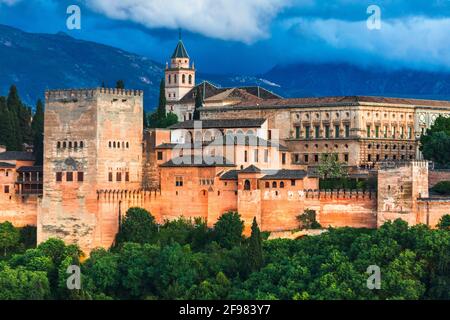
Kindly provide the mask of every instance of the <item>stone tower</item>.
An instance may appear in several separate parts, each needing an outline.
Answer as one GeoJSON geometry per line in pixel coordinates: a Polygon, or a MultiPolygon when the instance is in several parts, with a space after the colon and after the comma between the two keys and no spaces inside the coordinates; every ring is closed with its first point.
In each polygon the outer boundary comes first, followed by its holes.
{"type": "Polygon", "coordinates": [[[38,211],[38,243],[53,237],[62,239],[67,243],[77,243],[83,251],[88,252],[96,247],[109,247],[113,242],[118,229],[120,206],[120,202],[111,207],[104,208],[98,203],[99,190],[107,190],[110,194],[115,195],[134,189],[141,189],[142,177],[143,95],[141,91],[100,88],[96,89],[46,91],[44,146],[44,185],[43,196],[38,211]]]}
{"type": "Polygon", "coordinates": [[[399,218],[406,221],[410,225],[414,225],[421,222],[418,213],[418,199],[429,197],[428,186],[428,161],[413,161],[404,163],[387,163],[382,166],[378,172],[378,203],[377,225],[380,226],[389,220],[394,220],[399,218]]]}
{"type": "Polygon", "coordinates": [[[190,58],[180,36],[178,43],[172,55],[170,65],[166,64],[165,77],[165,83],[166,97],[167,101],[178,101],[195,86],[195,71],[194,64],[190,65],[190,58]]]}

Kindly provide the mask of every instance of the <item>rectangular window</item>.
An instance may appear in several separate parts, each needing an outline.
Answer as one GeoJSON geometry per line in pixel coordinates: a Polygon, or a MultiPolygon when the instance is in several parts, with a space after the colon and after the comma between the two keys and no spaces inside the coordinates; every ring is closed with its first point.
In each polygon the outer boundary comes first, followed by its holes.
{"type": "Polygon", "coordinates": [[[254,162],[257,162],[255,163],[259,162],[259,152],[257,151],[260,151],[256,149],[255,151],[254,149],[254,162]]]}
{"type": "Polygon", "coordinates": [[[79,182],[83,182],[84,180],[84,172],[77,172],[77,181],[79,182]]]}
{"type": "Polygon", "coordinates": [[[305,126],[305,138],[308,139],[310,138],[310,126],[305,126]]]}
{"type": "Polygon", "coordinates": [[[126,172],[125,175],[125,181],[129,181],[130,180],[129,176],[129,172],[126,172]]]}
{"type": "Polygon", "coordinates": [[[350,135],[350,127],[349,125],[345,125],[345,136],[347,139],[350,135]]]}
{"type": "Polygon", "coordinates": [[[400,127],[400,136],[402,140],[404,137],[404,127],[400,127]]]}
{"type": "Polygon", "coordinates": [[[267,163],[268,163],[269,153],[269,152],[266,148],[264,151],[264,162],[267,163]]]}
{"type": "Polygon", "coordinates": [[[268,140],[271,140],[272,138],[272,131],[270,130],[268,130],[268,140]]]}
{"type": "Polygon", "coordinates": [[[308,155],[304,155],[304,162],[307,163],[308,163],[309,159],[309,156],[308,155]]]}
{"type": "Polygon", "coordinates": [[[57,172],[56,175],[56,181],[58,182],[62,182],[62,172],[57,172]]]}
{"type": "Polygon", "coordinates": [[[286,153],[282,153],[282,164],[285,165],[286,163],[286,153]]]}
{"type": "Polygon", "coordinates": [[[367,138],[370,138],[371,132],[371,128],[369,124],[367,127],[367,138]]]}
{"type": "Polygon", "coordinates": [[[157,155],[157,160],[163,160],[163,152],[158,152],[157,155]]]}
{"type": "Polygon", "coordinates": [[[10,188],[7,184],[7,186],[4,186],[4,193],[7,194],[10,192],[10,188]]]}
{"type": "Polygon", "coordinates": [[[295,138],[298,139],[300,138],[300,128],[301,127],[297,126],[295,128],[295,138]]]}
{"type": "Polygon", "coordinates": [[[325,126],[325,136],[326,138],[330,138],[330,126],[325,126]]]}
{"type": "Polygon", "coordinates": [[[388,129],[387,126],[384,126],[383,134],[384,138],[387,138],[387,133],[388,129]]]}
{"type": "Polygon", "coordinates": [[[113,173],[111,172],[109,172],[108,177],[108,181],[111,182],[113,181],[113,173]]]}
{"type": "Polygon", "coordinates": [[[379,131],[380,127],[378,126],[376,126],[375,129],[375,134],[376,138],[379,138],[379,131]]]}
{"type": "Polygon", "coordinates": [[[320,126],[315,126],[315,138],[320,138],[320,126]]]}
{"type": "Polygon", "coordinates": [[[396,129],[393,125],[392,127],[392,138],[395,138],[396,136],[396,129]]]}
{"type": "Polygon", "coordinates": [[[66,175],[66,181],[68,182],[72,182],[73,180],[73,172],[67,172],[66,175]]]}
{"type": "Polygon", "coordinates": [[[348,154],[344,154],[344,162],[348,162],[349,158],[349,155],[348,154]]]}
{"type": "Polygon", "coordinates": [[[116,175],[116,182],[121,182],[122,181],[122,177],[121,172],[117,172],[116,175]]]}
{"type": "Polygon", "coordinates": [[[176,187],[182,187],[183,185],[183,177],[176,177],[175,181],[176,187]]]}
{"type": "Polygon", "coordinates": [[[248,155],[247,151],[244,151],[244,162],[247,162],[248,160],[248,155]]]}
{"type": "Polygon", "coordinates": [[[319,162],[319,155],[315,154],[317,155],[314,155],[314,160],[316,163],[319,162]]]}
{"type": "Polygon", "coordinates": [[[340,136],[340,127],[339,125],[335,125],[335,138],[339,138],[340,136]]]}
{"type": "Polygon", "coordinates": [[[300,155],[296,154],[294,156],[294,163],[297,163],[295,164],[299,163],[299,156],[300,155]]]}
{"type": "Polygon", "coordinates": [[[291,186],[295,186],[296,184],[296,180],[291,180],[291,186]]]}
{"type": "Polygon", "coordinates": [[[408,127],[408,139],[412,139],[412,127],[408,127]]]}

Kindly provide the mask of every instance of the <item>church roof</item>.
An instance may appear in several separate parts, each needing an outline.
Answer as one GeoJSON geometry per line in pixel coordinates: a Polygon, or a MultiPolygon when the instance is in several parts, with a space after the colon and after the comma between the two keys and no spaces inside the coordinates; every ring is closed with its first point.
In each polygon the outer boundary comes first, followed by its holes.
{"type": "Polygon", "coordinates": [[[239,173],[259,173],[262,171],[259,168],[254,165],[251,165],[246,168],[240,171],[239,173]]]}
{"type": "Polygon", "coordinates": [[[189,56],[185,47],[181,39],[180,39],[173,53],[172,58],[172,59],[181,58],[189,58],[189,56]]]}

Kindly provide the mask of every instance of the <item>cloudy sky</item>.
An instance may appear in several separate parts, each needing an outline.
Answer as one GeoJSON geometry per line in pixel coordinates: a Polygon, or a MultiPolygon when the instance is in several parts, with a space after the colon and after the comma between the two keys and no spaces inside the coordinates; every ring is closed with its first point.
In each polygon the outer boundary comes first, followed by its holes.
{"type": "Polygon", "coordinates": [[[209,73],[263,73],[275,65],[299,62],[347,62],[372,67],[400,68],[405,66],[420,69],[450,69],[450,0],[269,0],[56,0],[0,0],[0,23],[17,27],[30,32],[54,33],[61,31],[78,38],[104,43],[147,56],[161,63],[165,63],[175,46],[180,28],[189,53],[196,62],[196,68],[209,73]],[[81,30],[68,30],[66,26],[67,6],[77,4],[81,9],[81,30]],[[367,9],[372,5],[380,7],[381,21],[380,29],[373,29],[375,18],[372,11],[367,9]]]}

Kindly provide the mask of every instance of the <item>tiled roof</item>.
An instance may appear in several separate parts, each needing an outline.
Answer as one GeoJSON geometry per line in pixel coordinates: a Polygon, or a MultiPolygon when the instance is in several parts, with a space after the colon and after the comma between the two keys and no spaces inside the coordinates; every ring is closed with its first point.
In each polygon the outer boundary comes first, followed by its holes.
{"type": "Polygon", "coordinates": [[[35,159],[34,154],[29,152],[15,151],[5,151],[7,152],[0,153],[0,160],[9,160],[9,161],[13,160],[30,161],[34,161],[35,159]]]}
{"type": "Polygon", "coordinates": [[[240,171],[239,173],[260,173],[261,171],[261,169],[260,169],[254,165],[251,165],[246,168],[240,171]]]}
{"type": "Polygon", "coordinates": [[[15,168],[15,165],[9,163],[1,162],[0,163],[0,168],[15,168]]]}
{"type": "Polygon", "coordinates": [[[180,39],[173,53],[172,58],[172,59],[181,58],[189,58],[189,56],[181,39],[180,39]]]}
{"type": "Polygon", "coordinates": [[[293,179],[302,179],[306,177],[307,176],[307,172],[303,170],[294,170],[283,169],[281,170],[268,171],[270,170],[264,171],[266,175],[260,179],[264,180],[283,180],[288,179],[286,180],[293,179]]]}
{"type": "MultiPolygon", "coordinates": [[[[267,119],[219,119],[213,120],[201,120],[201,124],[203,129],[224,128],[258,128],[262,126],[267,119]]],[[[181,122],[171,126],[170,129],[194,129],[194,124],[195,120],[189,120],[187,121],[181,122]]]]}
{"type": "Polygon", "coordinates": [[[41,166],[23,166],[18,169],[17,172],[21,173],[22,172],[43,172],[43,167],[41,166]]]}
{"type": "Polygon", "coordinates": [[[379,97],[367,96],[339,96],[337,97],[323,97],[301,98],[279,99],[267,99],[257,103],[257,104],[251,101],[243,101],[236,106],[239,107],[297,107],[301,106],[308,107],[315,106],[346,105],[350,104],[355,105],[362,103],[397,104],[402,105],[424,106],[445,107],[450,107],[450,101],[429,100],[398,98],[379,97]]]}
{"type": "Polygon", "coordinates": [[[185,157],[180,157],[172,159],[165,163],[159,166],[164,167],[235,167],[235,164],[227,159],[222,157],[210,158],[215,160],[210,162],[213,163],[208,163],[211,161],[205,161],[204,157],[198,156],[187,156],[185,157]]]}
{"type": "Polygon", "coordinates": [[[237,180],[238,178],[238,173],[241,171],[239,170],[230,170],[221,175],[220,180],[237,180]]]}

